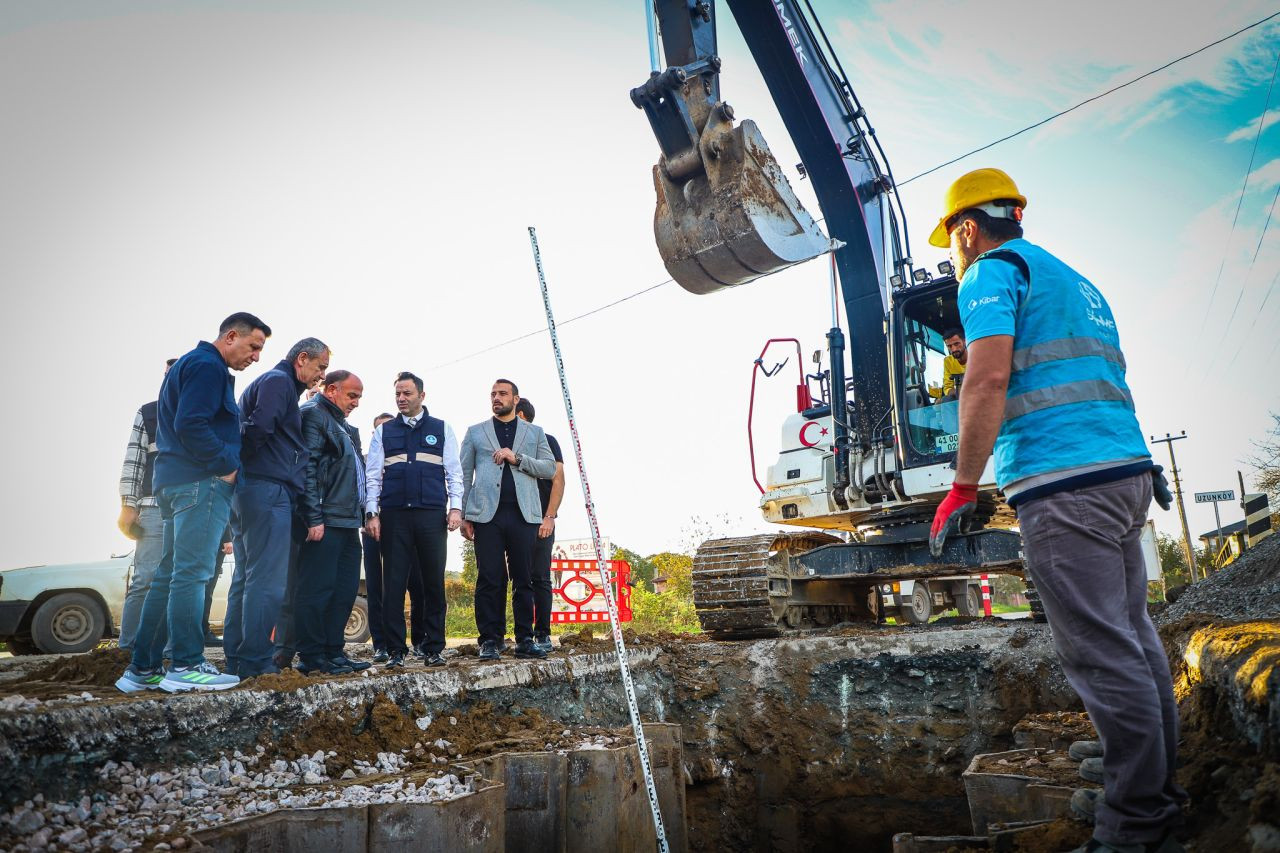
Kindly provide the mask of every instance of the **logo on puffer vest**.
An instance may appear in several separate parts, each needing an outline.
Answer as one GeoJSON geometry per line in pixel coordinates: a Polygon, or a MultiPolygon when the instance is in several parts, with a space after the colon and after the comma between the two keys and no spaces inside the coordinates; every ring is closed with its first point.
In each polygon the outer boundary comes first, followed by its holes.
{"type": "Polygon", "coordinates": [[[433,446],[438,443],[438,438],[434,435],[428,434],[425,438],[425,442],[429,445],[433,446]]]}

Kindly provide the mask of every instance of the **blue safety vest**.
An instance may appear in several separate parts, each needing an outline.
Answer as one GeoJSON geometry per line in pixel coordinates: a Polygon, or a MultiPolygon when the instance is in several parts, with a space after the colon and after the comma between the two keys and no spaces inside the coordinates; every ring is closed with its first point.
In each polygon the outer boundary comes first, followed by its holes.
{"type": "Polygon", "coordinates": [[[968,344],[987,336],[1013,335],[1012,369],[1002,426],[993,452],[997,482],[1001,489],[1032,477],[1042,484],[1058,471],[1065,477],[1112,462],[1129,467],[1136,460],[1149,460],[1138,468],[1150,468],[1150,455],[1139,426],[1125,375],[1126,367],[1113,314],[1099,291],[1084,277],[1046,251],[1023,239],[1014,239],[979,257],[967,270],[958,291],[959,309],[968,344]]]}
{"type": "Polygon", "coordinates": [[[442,420],[428,416],[424,412],[411,430],[401,417],[396,417],[381,426],[384,456],[383,479],[380,504],[383,509],[411,508],[447,509],[448,503],[444,463],[445,424],[442,420]]]}

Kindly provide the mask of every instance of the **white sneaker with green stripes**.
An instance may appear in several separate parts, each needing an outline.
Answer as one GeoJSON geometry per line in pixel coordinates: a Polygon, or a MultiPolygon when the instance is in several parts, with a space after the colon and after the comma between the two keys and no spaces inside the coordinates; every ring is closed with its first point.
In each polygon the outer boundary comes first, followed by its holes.
{"type": "Polygon", "coordinates": [[[164,672],[160,669],[149,671],[138,670],[131,664],[116,682],[115,686],[124,693],[130,693],[148,690],[156,690],[161,689],[161,682],[164,677],[164,672]]]}
{"type": "Polygon", "coordinates": [[[212,663],[204,662],[194,667],[184,668],[175,667],[168,670],[159,684],[160,688],[170,693],[196,690],[206,691],[227,689],[237,686],[240,680],[237,676],[221,673],[212,663]]]}

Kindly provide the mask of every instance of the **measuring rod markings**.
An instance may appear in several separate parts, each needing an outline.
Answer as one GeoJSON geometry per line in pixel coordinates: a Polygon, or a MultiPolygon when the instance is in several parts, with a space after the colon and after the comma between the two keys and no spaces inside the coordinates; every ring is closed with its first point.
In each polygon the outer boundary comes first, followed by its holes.
{"type": "Polygon", "coordinates": [[[602,541],[585,467],[554,318],[534,227],[528,227],[532,250],[538,277],[569,427],[580,474],[580,482],[583,490],[601,584],[610,618],[611,629],[632,727],[635,738],[656,834],[658,850],[662,853],[669,852],[646,741],[643,730],[620,625],[618,611],[611,584],[606,556],[602,553],[602,541]]]}

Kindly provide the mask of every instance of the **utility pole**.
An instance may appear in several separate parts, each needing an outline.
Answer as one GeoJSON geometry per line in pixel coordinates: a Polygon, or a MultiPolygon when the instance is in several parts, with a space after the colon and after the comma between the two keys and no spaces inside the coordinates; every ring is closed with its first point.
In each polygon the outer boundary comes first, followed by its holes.
{"type": "MultiPolygon", "coordinates": [[[[1246,518],[1246,528],[1247,526],[1247,518],[1248,514],[1245,510],[1245,501],[1246,489],[1241,471],[1237,470],[1238,479],[1240,491],[1240,506],[1246,518]]],[[[1247,549],[1248,536],[1247,531],[1240,537],[1240,549],[1242,553],[1247,549]]]]}
{"type": "Polygon", "coordinates": [[[1177,437],[1167,433],[1165,439],[1157,439],[1153,436],[1149,437],[1152,443],[1167,443],[1169,451],[1174,488],[1181,526],[1183,541],[1184,556],[1188,564],[1191,581],[1197,580],[1195,553],[1192,547],[1186,516],[1178,469],[1173,447],[1173,442],[1187,437],[1184,429],[1177,437]]]}

